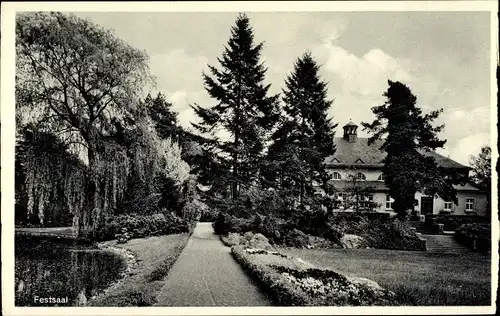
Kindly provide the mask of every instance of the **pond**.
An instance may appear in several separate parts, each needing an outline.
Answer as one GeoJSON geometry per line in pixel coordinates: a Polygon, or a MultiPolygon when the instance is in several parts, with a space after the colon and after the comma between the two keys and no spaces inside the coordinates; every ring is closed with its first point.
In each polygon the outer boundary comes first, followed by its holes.
{"type": "Polygon", "coordinates": [[[15,248],[15,306],[85,306],[90,298],[103,290],[119,277],[124,270],[126,264],[122,257],[116,254],[87,246],[76,245],[72,242],[53,241],[26,237],[16,237],[15,248]]]}

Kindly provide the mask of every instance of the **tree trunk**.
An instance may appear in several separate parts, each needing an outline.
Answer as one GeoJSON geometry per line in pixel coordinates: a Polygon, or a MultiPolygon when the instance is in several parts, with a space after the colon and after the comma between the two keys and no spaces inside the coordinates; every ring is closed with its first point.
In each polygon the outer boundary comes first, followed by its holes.
{"type": "Polygon", "coordinates": [[[88,169],[89,167],[85,189],[85,195],[84,206],[80,213],[80,217],[78,221],[78,237],[91,238],[95,238],[95,224],[97,220],[95,212],[96,206],[97,208],[96,201],[97,185],[96,168],[97,158],[96,153],[92,145],[89,144],[88,151],[88,169]]]}
{"type": "Polygon", "coordinates": [[[232,200],[236,200],[238,196],[238,181],[237,183],[238,175],[238,149],[239,135],[238,130],[236,130],[235,135],[234,143],[233,162],[233,171],[232,192],[232,200]]]}

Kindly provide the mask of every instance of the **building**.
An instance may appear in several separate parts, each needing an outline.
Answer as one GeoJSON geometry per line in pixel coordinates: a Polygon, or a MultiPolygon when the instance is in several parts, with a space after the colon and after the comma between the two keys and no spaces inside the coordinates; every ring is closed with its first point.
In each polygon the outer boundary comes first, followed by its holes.
{"type": "MultiPolygon", "coordinates": [[[[326,159],[327,167],[332,176],[332,183],[335,188],[334,197],[336,202],[334,209],[346,211],[353,210],[353,191],[364,193],[360,194],[356,193],[355,205],[368,207],[377,211],[393,213],[392,204],[393,200],[388,193],[388,189],[385,185],[382,170],[383,163],[386,153],[380,149],[382,141],[375,142],[368,146],[368,138],[361,138],[357,136],[357,125],[350,121],[343,128],[343,137],[335,137],[336,153],[326,159]],[[352,188],[362,189],[356,191],[352,188]]],[[[415,196],[416,202],[415,211],[417,215],[436,214],[469,215],[488,215],[487,204],[487,194],[469,183],[455,186],[457,190],[458,206],[450,201],[445,201],[439,197],[427,196],[419,191],[415,196]]],[[[453,168],[468,175],[470,168],[434,152],[424,153],[434,157],[438,165],[447,168],[453,168]]]]}

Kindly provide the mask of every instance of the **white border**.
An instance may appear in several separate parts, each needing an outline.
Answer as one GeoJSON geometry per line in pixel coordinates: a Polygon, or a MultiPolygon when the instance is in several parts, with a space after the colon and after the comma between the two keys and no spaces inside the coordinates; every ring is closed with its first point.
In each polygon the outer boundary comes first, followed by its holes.
{"type": "MultiPolygon", "coordinates": [[[[14,232],[14,167],[15,119],[14,104],[15,70],[15,43],[14,39],[15,15],[16,11],[120,11],[153,12],[165,11],[176,12],[192,11],[201,12],[285,11],[491,11],[491,142],[493,167],[498,160],[497,137],[497,102],[496,69],[498,57],[498,32],[497,1],[415,1],[411,2],[401,1],[360,1],[328,2],[314,1],[292,2],[279,1],[257,2],[226,2],[103,2],[99,3],[41,2],[1,3],[1,124],[2,128],[1,141],[1,179],[2,211],[1,215],[2,227],[2,290],[3,314],[8,315],[157,315],[164,314],[187,315],[287,315],[291,314],[304,315],[346,314],[353,315],[381,314],[385,315],[408,314],[487,314],[495,312],[496,291],[498,282],[498,242],[492,244],[492,299],[491,306],[481,307],[312,307],[276,307],[262,308],[240,307],[180,307],[176,308],[160,307],[135,308],[59,307],[15,307],[13,291],[14,277],[14,252],[13,248],[14,232]]],[[[492,213],[492,239],[498,241],[499,234],[497,209],[492,213]]],[[[497,174],[493,172],[492,207],[497,206],[497,174]]]]}

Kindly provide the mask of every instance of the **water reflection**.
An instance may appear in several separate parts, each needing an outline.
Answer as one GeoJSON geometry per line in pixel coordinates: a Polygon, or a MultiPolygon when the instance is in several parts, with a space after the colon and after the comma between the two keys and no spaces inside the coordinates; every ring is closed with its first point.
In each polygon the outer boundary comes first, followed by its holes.
{"type": "Polygon", "coordinates": [[[85,306],[90,298],[106,287],[118,277],[125,267],[124,261],[116,254],[80,246],[70,245],[58,242],[56,243],[25,238],[16,240],[15,249],[15,306],[85,306]]]}

